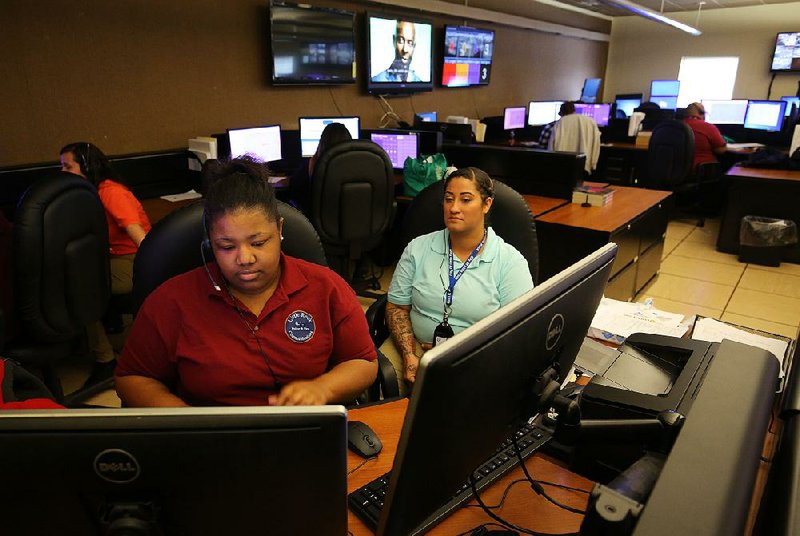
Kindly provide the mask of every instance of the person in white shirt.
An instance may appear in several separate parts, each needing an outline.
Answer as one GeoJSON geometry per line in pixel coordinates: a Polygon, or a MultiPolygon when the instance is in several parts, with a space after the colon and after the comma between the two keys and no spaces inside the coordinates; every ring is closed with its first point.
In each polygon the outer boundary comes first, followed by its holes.
{"type": "Polygon", "coordinates": [[[600,132],[596,122],[590,117],[575,113],[575,106],[573,102],[566,102],[562,104],[559,114],[562,116],[556,123],[553,129],[553,133],[549,140],[547,149],[552,150],[582,153],[586,155],[585,170],[588,177],[596,168],[599,157],[600,145],[600,132]]]}

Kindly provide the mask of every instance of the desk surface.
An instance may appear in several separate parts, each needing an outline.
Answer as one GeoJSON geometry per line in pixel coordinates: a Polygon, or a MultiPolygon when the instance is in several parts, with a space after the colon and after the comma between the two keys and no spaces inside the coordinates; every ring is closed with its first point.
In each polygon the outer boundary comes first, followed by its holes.
{"type": "Polygon", "coordinates": [[[569,203],[569,201],[562,199],[527,194],[522,196],[528,205],[535,219],[536,218],[550,211],[569,203]]]}
{"type": "Polygon", "coordinates": [[[728,177],[739,177],[757,179],[795,181],[800,181],[800,171],[796,170],[758,168],[739,166],[734,166],[729,169],[727,173],[728,177]]]}
{"type": "MultiPolygon", "coordinates": [[[[348,492],[352,492],[374,479],[391,470],[408,401],[402,400],[349,411],[349,419],[364,421],[377,433],[383,444],[383,450],[376,459],[368,462],[348,476],[348,492]]],[[[560,509],[534,493],[527,485],[521,483],[512,487],[503,507],[496,511],[509,521],[536,531],[556,533],[577,532],[583,517],[560,509]]],[[[527,460],[526,466],[535,479],[591,490],[592,482],[573,473],[548,456],[537,454],[527,460]]],[[[478,504],[473,500],[440,523],[429,534],[452,535],[467,531],[491,520],[479,507],[469,507],[478,504]]],[[[517,468],[482,492],[481,496],[487,505],[498,504],[503,492],[512,481],[524,477],[521,469],[517,468]]],[[[558,500],[577,508],[586,509],[588,494],[547,486],[547,491],[558,500]]],[[[371,536],[373,532],[348,510],[348,527],[354,536],[371,536]]],[[[352,471],[364,460],[352,452],[348,452],[348,471],[352,471]]]]}
{"type": "Polygon", "coordinates": [[[155,225],[159,221],[173,211],[184,206],[203,201],[199,198],[173,202],[158,198],[147,199],[142,200],[141,203],[150,221],[151,225],[155,225]]]}
{"type": "Polygon", "coordinates": [[[574,227],[586,228],[598,231],[612,232],[633,220],[653,206],[666,200],[672,193],[667,191],[653,190],[621,186],[611,186],[614,193],[612,199],[607,205],[600,207],[584,207],[578,203],[568,203],[556,209],[536,217],[537,221],[574,227]]]}

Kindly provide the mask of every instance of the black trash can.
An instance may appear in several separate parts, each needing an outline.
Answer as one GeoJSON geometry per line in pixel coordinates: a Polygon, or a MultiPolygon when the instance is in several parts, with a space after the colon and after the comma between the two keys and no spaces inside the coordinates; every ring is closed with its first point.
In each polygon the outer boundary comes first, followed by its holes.
{"type": "Polygon", "coordinates": [[[751,215],[742,217],[740,228],[739,262],[743,262],[776,267],[780,265],[782,259],[790,246],[798,243],[798,235],[796,223],[790,220],[769,218],[751,215]]]}

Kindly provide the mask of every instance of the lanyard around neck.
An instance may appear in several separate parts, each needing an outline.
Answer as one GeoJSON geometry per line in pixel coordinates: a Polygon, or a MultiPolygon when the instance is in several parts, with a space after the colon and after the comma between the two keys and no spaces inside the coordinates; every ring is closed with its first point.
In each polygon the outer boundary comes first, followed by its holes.
{"type": "Polygon", "coordinates": [[[449,284],[445,291],[444,302],[445,300],[445,318],[447,317],[448,309],[452,306],[453,296],[453,291],[456,284],[468,267],[478,254],[485,243],[487,236],[487,232],[485,229],[483,236],[480,242],[465,261],[457,272],[454,272],[454,256],[451,243],[448,240],[448,268],[449,284]]]}

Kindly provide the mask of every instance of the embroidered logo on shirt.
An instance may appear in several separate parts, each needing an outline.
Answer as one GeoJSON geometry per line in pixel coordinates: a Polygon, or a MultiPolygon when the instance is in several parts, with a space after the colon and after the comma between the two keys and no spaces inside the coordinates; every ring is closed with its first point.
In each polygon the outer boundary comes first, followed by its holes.
{"type": "Polygon", "coordinates": [[[309,313],[299,310],[291,313],[287,318],[285,324],[285,331],[288,337],[295,342],[303,343],[309,341],[313,336],[315,332],[315,325],[313,317],[309,313]]]}

